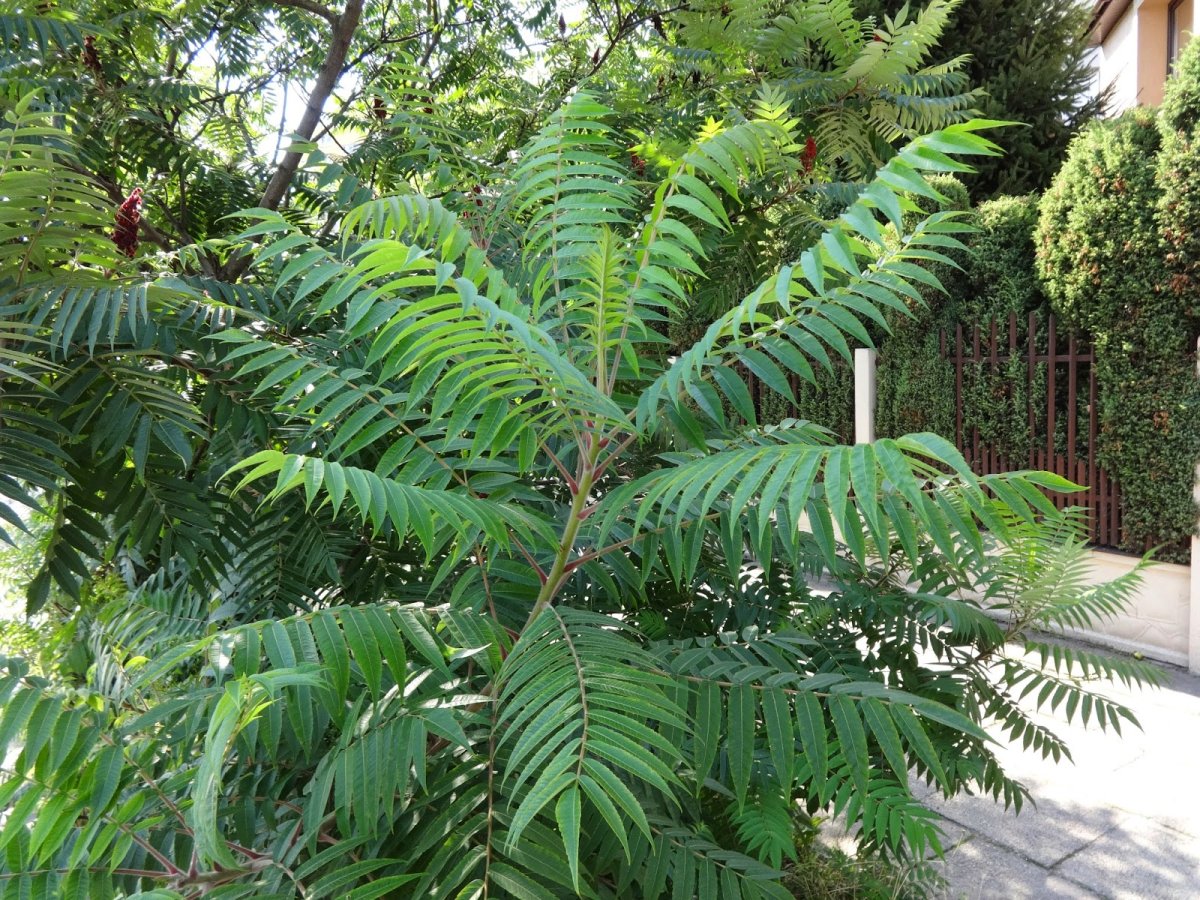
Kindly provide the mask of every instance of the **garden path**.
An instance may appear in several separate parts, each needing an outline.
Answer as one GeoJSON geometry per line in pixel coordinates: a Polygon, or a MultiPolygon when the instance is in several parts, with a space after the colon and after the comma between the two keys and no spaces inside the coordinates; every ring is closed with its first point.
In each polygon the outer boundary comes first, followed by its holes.
{"type": "Polygon", "coordinates": [[[942,896],[948,900],[1200,900],[1200,677],[1167,666],[1168,683],[1160,689],[1128,689],[1117,684],[1103,692],[1133,709],[1145,730],[1124,727],[1124,737],[1044,719],[1069,744],[1075,761],[1056,764],[1017,747],[1005,746],[1001,755],[1007,771],[1028,787],[1036,802],[1015,815],[987,797],[925,798],[946,817],[946,859],[937,864],[948,884],[942,896]]]}

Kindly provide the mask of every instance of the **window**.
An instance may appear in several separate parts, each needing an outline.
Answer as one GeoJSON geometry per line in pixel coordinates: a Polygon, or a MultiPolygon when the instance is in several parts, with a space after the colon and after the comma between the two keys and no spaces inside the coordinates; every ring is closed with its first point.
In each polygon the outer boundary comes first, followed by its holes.
{"type": "Polygon", "coordinates": [[[1168,74],[1170,74],[1177,56],[1191,36],[1192,25],[1194,20],[1194,6],[1195,0],[1174,0],[1170,4],[1168,10],[1168,74]]]}

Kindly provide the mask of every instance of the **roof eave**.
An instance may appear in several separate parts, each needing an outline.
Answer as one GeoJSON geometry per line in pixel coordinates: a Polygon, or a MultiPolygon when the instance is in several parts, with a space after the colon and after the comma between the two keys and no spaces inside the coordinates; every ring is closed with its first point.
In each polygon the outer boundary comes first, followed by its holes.
{"type": "Polygon", "coordinates": [[[1090,30],[1093,43],[1099,45],[1107,38],[1113,27],[1120,20],[1133,4],[1133,0],[1097,0],[1093,8],[1090,30]]]}

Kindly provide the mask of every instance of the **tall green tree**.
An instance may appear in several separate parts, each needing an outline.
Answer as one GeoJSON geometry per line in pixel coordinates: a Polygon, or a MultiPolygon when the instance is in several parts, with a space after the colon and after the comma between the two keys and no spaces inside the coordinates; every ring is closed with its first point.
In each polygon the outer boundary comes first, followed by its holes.
{"type": "MultiPolygon", "coordinates": [[[[1093,95],[1095,70],[1091,62],[1088,29],[1091,5],[1053,0],[973,0],[960,6],[939,39],[938,52],[943,60],[964,58],[971,86],[982,90],[979,109],[986,117],[1025,124],[1026,128],[1010,129],[999,140],[1005,156],[980,164],[978,173],[966,180],[976,200],[1004,194],[1024,194],[1045,189],[1064,160],[1072,136],[1103,112],[1104,97],[1093,95]]],[[[861,14],[874,16],[879,23],[908,16],[921,5],[907,0],[855,0],[861,14]]]]}
{"type": "Polygon", "coordinates": [[[93,661],[74,688],[31,676],[19,659],[0,673],[3,825],[0,879],[13,892],[251,896],[621,896],[782,897],[779,868],[795,840],[792,808],[844,811],[876,851],[921,856],[938,842],[934,817],[911,796],[912,770],[947,794],[974,787],[1020,805],[1024,789],[1004,774],[983,724],[1058,759],[1065,746],[1031,715],[1042,706],[1113,727],[1133,717],[1077,675],[1147,676],[1145,668],[1046,645],[1025,629],[1081,622],[1119,607],[1134,580],[1086,587],[1083,547],[1040,490],[1070,487],[1056,477],[1027,472],[977,479],[951,445],[928,433],[861,447],[836,446],[810,422],[758,428],[737,364],[774,383],[849,353],[847,340],[915,294],[916,263],[959,247],[954,213],[920,214],[902,190],[932,200],[924,175],[993,151],[976,122],[947,128],[902,148],[818,242],[764,281],[680,355],[667,355],[655,326],[706,266],[700,234],[726,228],[743,186],[798,150],[795,123],[770,91],[735,118],[706,127],[655,183],[639,184],[597,98],[578,91],[534,136],[498,186],[496,208],[512,210],[513,251],[496,255],[436,199],[409,192],[350,205],[329,240],[270,209],[246,212],[255,283],[244,308],[212,297],[170,272],[144,273],[94,227],[103,194],[75,173],[70,141],[27,101],[10,113],[0,187],[11,212],[54,223],[3,242],[17,351],[4,415],[37,467],[5,471],[6,484],[60,494],[50,574],[91,556],[134,572],[133,591],[78,615],[93,661]],[[53,289],[76,268],[92,273],[85,316],[53,289]],[[1003,628],[963,593],[976,590],[1012,617],[1003,628]],[[839,586],[820,600],[806,586],[816,572],[839,586]],[[91,395],[80,373],[118,385],[91,395]],[[1003,654],[1015,637],[1027,654],[1003,654]]]}
{"type": "MultiPolygon", "coordinates": [[[[305,234],[329,241],[348,205],[382,193],[416,191],[438,198],[497,259],[518,251],[513,212],[493,186],[505,182],[511,157],[581,79],[589,79],[611,102],[609,122],[639,184],[660,179],[708,122],[749,107],[766,88],[794,122],[801,151],[770,159],[771,174],[743,185],[727,231],[699,235],[726,277],[689,280],[670,317],[684,324],[681,350],[711,322],[819,234],[817,208],[832,196],[840,203],[893,151],[891,143],[965,117],[970,99],[953,75],[921,68],[952,5],[941,1],[882,41],[869,40],[846,0],[797,0],[782,17],[749,6],[737,17],[714,5],[678,14],[647,7],[554,22],[544,9],[524,10],[497,2],[495,8],[444,6],[390,12],[387,4],[253,4],[242,18],[239,6],[145,8],[133,15],[104,3],[6,17],[5,97],[55,115],[75,149],[58,176],[100,187],[89,228],[113,227],[118,256],[133,256],[124,288],[154,292],[144,272],[168,268],[189,290],[274,316],[277,293],[269,278],[248,268],[255,236],[238,239],[245,208],[282,212],[305,234]],[[294,93],[308,97],[294,139],[269,128],[294,93]],[[529,33],[546,36],[539,56],[526,45],[529,33]],[[328,153],[312,150],[312,140],[323,138],[328,153]]],[[[125,395],[129,380],[161,388],[163,402],[149,409],[130,397],[87,442],[70,446],[69,482],[108,465],[114,478],[127,478],[123,441],[133,431],[135,480],[157,467],[185,468],[170,497],[144,495],[131,483],[121,513],[130,526],[116,544],[136,543],[143,560],[189,551],[209,510],[202,463],[223,439],[213,426],[222,394],[206,381],[197,421],[170,400],[209,374],[205,353],[161,352],[163,336],[128,327],[140,359],[99,370],[88,356],[69,360],[85,421],[96,421],[92,406],[125,395]],[[185,530],[166,511],[192,510],[185,530]],[[156,435],[170,452],[154,454],[156,435]]],[[[63,323],[100,320],[99,304],[120,305],[122,296],[91,270],[50,261],[46,276],[25,264],[14,283],[19,292],[47,290],[63,323]]],[[[89,570],[72,542],[56,540],[30,595],[34,606],[42,605],[54,583],[75,597],[89,570]]],[[[87,528],[67,520],[87,503],[64,504],[62,526],[87,528]]],[[[14,472],[35,465],[16,448],[14,472]]],[[[55,482],[43,470],[39,485],[56,494],[55,482]]],[[[0,482],[0,492],[19,502],[21,492],[0,482]]],[[[195,559],[214,557],[202,540],[195,559]]]]}
{"type": "MultiPolygon", "coordinates": [[[[380,100],[360,107],[365,129],[391,129],[332,159],[303,141],[282,194],[271,189],[288,156],[249,173],[256,146],[179,141],[179,161],[209,154],[258,201],[191,242],[178,233],[151,247],[155,191],[182,204],[194,169],[90,140],[117,75],[96,72],[126,38],[122,14],[92,25],[61,10],[4,18],[13,75],[0,129],[0,492],[43,511],[49,523],[29,599],[65,623],[45,678],[17,658],[0,666],[0,890],[10,896],[301,897],[782,897],[780,876],[806,814],[832,809],[861,824],[861,843],[877,852],[921,858],[939,840],[935,816],[913,799],[914,776],[949,794],[979,788],[1018,806],[1027,793],[1003,771],[989,734],[1005,735],[1056,759],[1069,751],[1034,714],[1047,708],[1117,729],[1133,716],[1086,680],[1089,676],[1154,677],[1144,666],[1062,651],[1030,633],[1116,610],[1135,579],[1088,587],[1082,544],[1042,493],[1071,486],[1038,472],[975,478],[951,445],[928,433],[849,448],[809,421],[761,426],[740,371],[781,387],[849,355],[850,343],[918,298],[926,263],[961,249],[957,214],[934,211],[927,176],[994,152],[982,122],[961,122],[902,143],[810,244],[771,266],[693,342],[670,346],[668,317],[704,284],[727,274],[714,248],[736,231],[734,217],[792,179],[811,179],[807,124],[784,85],[743,86],[689,129],[673,118],[653,160],[631,154],[627,97],[658,28],[617,15],[582,27],[603,44],[572,48],[571,24],[542,23],[566,58],[550,68],[558,93],[498,81],[497,93],[537,101],[517,110],[431,82],[480,47],[482,32],[432,70],[380,57],[380,100]],[[1003,626],[985,613],[980,598],[1011,616],[1003,626]],[[812,576],[834,582],[827,597],[809,589],[812,576]]],[[[388,7],[329,9],[307,1],[274,5],[228,46],[199,24],[175,49],[218,66],[186,91],[258,98],[280,21],[320,30],[307,40],[314,81],[355,65],[356,48],[390,47],[388,7]]],[[[146,15],[139,46],[165,67],[172,55],[152,39],[215,10],[205,3],[146,15]]],[[[832,3],[802,2],[784,37],[838,44],[832,3]]],[[[349,124],[356,105],[331,87],[336,121],[349,124]]],[[[152,99],[127,116],[162,128],[152,99]]],[[[300,132],[311,139],[331,122],[321,110],[300,132]]]]}

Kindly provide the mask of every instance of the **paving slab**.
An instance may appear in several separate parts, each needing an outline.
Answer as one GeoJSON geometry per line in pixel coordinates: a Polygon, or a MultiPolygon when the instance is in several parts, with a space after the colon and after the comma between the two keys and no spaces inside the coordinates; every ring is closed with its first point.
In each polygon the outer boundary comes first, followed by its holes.
{"type": "Polygon", "coordinates": [[[956,824],[1041,866],[1048,867],[1081,850],[1114,825],[1107,815],[1090,815],[1089,811],[1044,798],[1038,800],[1036,809],[1027,803],[1019,815],[988,797],[960,797],[947,801],[940,798],[928,800],[928,805],[956,824]]]}
{"type": "MultiPolygon", "coordinates": [[[[1161,690],[1096,685],[1107,697],[1130,707],[1144,727],[1124,726],[1122,736],[1039,714],[1036,719],[1067,741],[1075,762],[1056,763],[1012,745],[1003,745],[996,750],[1007,773],[1025,785],[1034,799],[1018,815],[985,796],[961,796],[946,800],[936,790],[913,778],[913,792],[919,801],[943,815],[945,859],[934,864],[946,883],[937,900],[1200,900],[1200,677],[1164,667],[1168,682],[1161,690]]],[[[853,854],[853,837],[831,823],[821,839],[853,854]]]]}
{"type": "Polygon", "coordinates": [[[927,790],[921,799],[967,833],[948,853],[940,868],[948,884],[944,897],[952,900],[1090,898],[1105,900],[1200,900],[1200,678],[1167,668],[1168,684],[1161,690],[1129,689],[1119,685],[1098,686],[1107,696],[1132,708],[1144,728],[1125,727],[1123,737],[1044,716],[1037,717],[1067,741],[1076,762],[1056,764],[1011,745],[998,750],[1007,773],[1027,786],[1036,802],[1015,815],[987,797],[958,797],[948,801],[927,790]]]}
{"type": "Polygon", "coordinates": [[[999,845],[976,836],[947,851],[943,874],[949,884],[941,896],[946,900],[1102,900],[1101,896],[1084,886],[1073,882],[999,845]]]}
{"type": "Polygon", "coordinates": [[[1142,817],[1127,816],[1115,827],[1091,844],[1056,867],[1056,873],[1095,890],[1111,900],[1193,900],[1200,895],[1200,843],[1195,838],[1142,817]]]}
{"type": "Polygon", "coordinates": [[[1190,744],[1189,758],[1172,759],[1172,755],[1156,756],[1146,764],[1135,764],[1117,771],[1112,778],[1102,784],[1108,804],[1117,810],[1152,820],[1165,827],[1189,837],[1193,844],[1200,845],[1200,742],[1190,744]]]}

